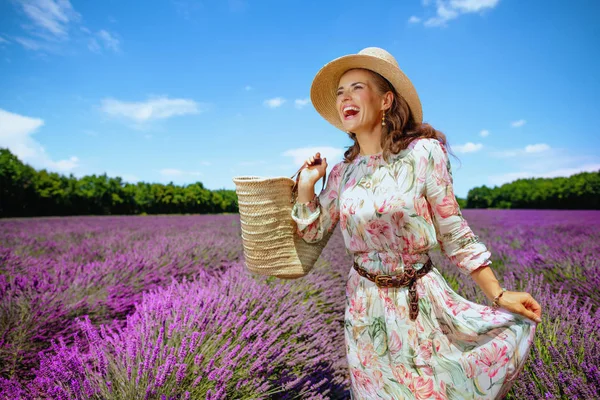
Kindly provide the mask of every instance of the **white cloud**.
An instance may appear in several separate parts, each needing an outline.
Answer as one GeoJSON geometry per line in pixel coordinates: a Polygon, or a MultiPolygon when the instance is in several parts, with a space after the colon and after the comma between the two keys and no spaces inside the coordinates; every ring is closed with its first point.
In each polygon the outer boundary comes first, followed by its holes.
{"type": "Polygon", "coordinates": [[[57,170],[62,172],[71,171],[78,166],[79,161],[78,157],[73,156],[66,160],[61,160],[54,162],[51,163],[52,167],[57,170]]]}
{"type": "Polygon", "coordinates": [[[252,86],[248,85],[243,88],[247,91],[251,91],[253,88],[252,86]]]}
{"type": "Polygon", "coordinates": [[[88,49],[93,52],[98,53],[100,53],[101,48],[98,42],[95,38],[91,38],[88,42],[88,49]]]}
{"type": "Polygon", "coordinates": [[[89,38],[88,43],[88,49],[93,52],[100,53],[102,48],[116,52],[120,52],[120,41],[115,34],[112,34],[105,30],[101,30],[96,33],[95,37],[93,36],[89,38]]]}
{"type": "Polygon", "coordinates": [[[463,145],[458,145],[452,146],[452,149],[457,151],[459,153],[469,153],[476,152],[482,149],[483,148],[483,144],[479,143],[476,144],[471,142],[469,142],[463,145]]]}
{"type": "Polygon", "coordinates": [[[106,49],[113,50],[113,51],[118,52],[120,49],[120,41],[114,35],[110,33],[105,30],[100,30],[97,34],[98,36],[102,41],[106,49]]]}
{"type": "Polygon", "coordinates": [[[525,148],[525,152],[528,153],[536,153],[546,151],[550,149],[550,146],[546,144],[542,143],[541,144],[527,145],[525,148]]]}
{"type": "Polygon", "coordinates": [[[143,102],[128,102],[109,98],[102,100],[101,110],[110,116],[127,118],[139,123],[143,123],[153,120],[164,119],[175,116],[190,114],[197,114],[204,111],[202,105],[190,99],[171,99],[167,97],[156,97],[143,102]]]}
{"type": "Polygon", "coordinates": [[[134,184],[140,181],[140,179],[137,175],[126,173],[120,173],[120,172],[109,169],[106,170],[101,173],[106,173],[107,176],[117,178],[115,177],[119,177],[121,178],[123,182],[130,183],[134,184]]]}
{"type": "Polygon", "coordinates": [[[10,42],[1,36],[0,37],[0,44],[5,44],[10,43],[10,42]]]}
{"type": "MultiPolygon", "coordinates": [[[[462,14],[482,12],[488,9],[494,8],[499,2],[499,0],[436,0],[436,16],[428,19],[424,22],[424,26],[431,27],[445,26],[448,21],[458,18],[462,14]]],[[[429,1],[423,1],[423,4],[426,8],[431,2],[429,1]]]]}
{"type": "Polygon", "coordinates": [[[0,109],[0,135],[1,145],[8,148],[21,159],[30,158],[36,154],[36,150],[33,145],[33,140],[28,136],[39,129],[45,122],[41,119],[28,117],[13,113],[0,109]]]}
{"type": "Polygon", "coordinates": [[[173,169],[165,168],[167,169],[162,169],[159,171],[162,176],[167,177],[184,177],[201,176],[202,174],[201,172],[197,171],[186,171],[177,169],[173,169]]]}
{"type": "Polygon", "coordinates": [[[447,21],[458,17],[459,13],[449,8],[443,3],[440,1],[438,1],[437,10],[437,16],[428,19],[424,22],[424,26],[429,27],[445,26],[447,21]]]}
{"type": "Polygon", "coordinates": [[[80,20],[80,15],[73,8],[69,0],[17,0],[21,6],[23,11],[34,25],[37,27],[38,31],[33,33],[44,35],[48,33],[58,39],[65,39],[68,35],[68,30],[70,22],[80,20]]]}
{"type": "Polygon", "coordinates": [[[328,166],[332,166],[343,159],[344,149],[326,146],[322,146],[320,147],[307,147],[291,149],[282,153],[283,156],[292,157],[294,165],[299,167],[304,164],[305,160],[313,156],[319,151],[321,158],[327,158],[328,166]]]}
{"type": "Polygon", "coordinates": [[[523,148],[519,149],[512,149],[494,152],[490,155],[495,156],[502,158],[521,156],[525,156],[529,157],[531,154],[538,153],[547,152],[551,150],[551,148],[548,144],[541,143],[537,144],[527,145],[523,148]]]}
{"type": "Polygon", "coordinates": [[[265,105],[270,108],[277,108],[284,104],[286,101],[285,99],[280,97],[276,97],[276,98],[269,99],[264,101],[264,105],[265,105]]]}
{"type": "Polygon", "coordinates": [[[415,16],[411,16],[408,21],[410,23],[418,23],[422,20],[420,18],[415,16]]]}
{"type": "Polygon", "coordinates": [[[73,155],[67,159],[55,161],[51,159],[41,144],[31,137],[36,131],[44,125],[44,120],[37,118],[33,118],[13,113],[0,109],[0,147],[6,147],[22,161],[31,165],[35,168],[43,168],[60,172],[68,172],[78,167],[79,159],[73,155]]]}
{"type": "Polygon", "coordinates": [[[295,102],[295,106],[297,109],[301,109],[306,106],[309,102],[310,100],[307,98],[303,99],[296,99],[295,102]]]}
{"type": "Polygon", "coordinates": [[[25,49],[30,50],[34,50],[34,51],[46,48],[46,46],[42,43],[38,41],[32,39],[21,37],[15,37],[14,40],[18,43],[22,45],[25,49]]]}
{"type": "Polygon", "coordinates": [[[121,41],[116,33],[102,29],[94,34],[85,26],[81,24],[82,17],[73,7],[69,0],[13,0],[27,19],[26,23],[21,24],[26,34],[15,38],[14,40],[28,50],[61,53],[61,47],[68,43],[75,44],[85,43],[90,51],[99,53],[102,48],[116,52],[120,51],[121,41]]]}
{"type": "Polygon", "coordinates": [[[499,0],[451,0],[450,3],[452,7],[459,10],[463,12],[477,12],[487,8],[494,8],[498,4],[499,0]]]}
{"type": "Polygon", "coordinates": [[[514,127],[519,127],[523,126],[526,122],[526,120],[522,119],[519,120],[511,122],[511,126],[514,127]]]}
{"type": "Polygon", "coordinates": [[[533,172],[529,171],[515,172],[503,174],[489,176],[488,181],[493,185],[500,185],[511,182],[518,179],[533,178],[545,178],[566,177],[583,172],[595,172],[600,170],[600,163],[593,163],[587,164],[578,167],[554,169],[543,172],[533,172]]]}
{"type": "Polygon", "coordinates": [[[489,136],[490,132],[487,130],[483,130],[480,132],[480,136],[482,137],[486,137],[489,136]]]}

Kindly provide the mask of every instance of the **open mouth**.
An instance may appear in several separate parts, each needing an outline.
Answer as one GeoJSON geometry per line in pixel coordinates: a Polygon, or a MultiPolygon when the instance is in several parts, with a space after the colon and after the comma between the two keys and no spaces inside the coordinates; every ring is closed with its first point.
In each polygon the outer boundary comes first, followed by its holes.
{"type": "Polygon", "coordinates": [[[348,105],[343,108],[342,111],[345,120],[346,120],[355,118],[356,116],[360,111],[361,110],[357,107],[352,105],[348,105]]]}

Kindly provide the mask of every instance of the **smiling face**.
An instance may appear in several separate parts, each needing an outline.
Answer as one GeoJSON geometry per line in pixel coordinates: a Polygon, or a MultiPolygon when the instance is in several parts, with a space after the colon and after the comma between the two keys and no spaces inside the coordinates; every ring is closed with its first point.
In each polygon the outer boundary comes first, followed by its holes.
{"type": "Polygon", "coordinates": [[[377,129],[381,129],[381,119],[384,111],[390,107],[393,97],[389,91],[387,94],[379,93],[371,72],[363,69],[354,69],[346,72],[340,79],[336,95],[337,96],[336,105],[339,115],[345,130],[358,134],[364,132],[372,132],[377,129]]]}

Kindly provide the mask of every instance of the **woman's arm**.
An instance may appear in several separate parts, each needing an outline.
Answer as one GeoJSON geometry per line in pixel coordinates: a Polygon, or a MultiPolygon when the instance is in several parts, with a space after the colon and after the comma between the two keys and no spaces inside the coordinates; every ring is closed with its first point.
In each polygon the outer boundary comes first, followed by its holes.
{"type": "Polygon", "coordinates": [[[325,186],[318,196],[315,193],[313,183],[300,180],[298,186],[298,196],[292,210],[292,217],[297,225],[297,232],[306,242],[317,242],[321,240],[326,233],[330,233],[336,226],[339,220],[339,206],[338,199],[339,195],[338,191],[340,186],[341,172],[344,164],[340,162],[333,167],[329,175],[325,186]]]}
{"type": "Polygon", "coordinates": [[[473,279],[478,285],[490,301],[491,302],[496,296],[502,292],[502,288],[497,279],[493,271],[489,265],[485,265],[475,270],[470,274],[473,279]]]}
{"type": "MultiPolygon", "coordinates": [[[[453,264],[457,266],[460,272],[467,275],[479,268],[491,264],[491,254],[486,247],[473,232],[462,214],[454,194],[451,167],[445,147],[436,139],[424,141],[424,146],[421,164],[427,166],[419,173],[425,175],[421,178],[425,181],[424,192],[440,247],[453,264]]],[[[492,285],[489,290],[496,289],[492,285]]]]}
{"type": "MultiPolygon", "coordinates": [[[[453,191],[453,181],[451,167],[445,147],[438,140],[431,140],[427,155],[427,167],[425,173],[425,192],[440,245],[444,252],[460,271],[471,276],[491,302],[495,296],[501,293],[502,289],[494,273],[490,267],[491,261],[491,255],[486,247],[472,231],[467,222],[463,217],[453,191]]],[[[537,322],[541,322],[541,306],[528,292],[505,291],[500,298],[498,304],[506,310],[523,315],[537,322]]]]}
{"type": "MultiPolygon", "coordinates": [[[[506,291],[499,299],[498,304],[501,307],[509,311],[520,314],[537,322],[541,322],[541,306],[529,293],[525,292],[506,291]]],[[[484,266],[472,272],[471,275],[475,281],[490,300],[491,302],[495,296],[501,293],[501,289],[493,272],[489,266],[484,266]]]]}

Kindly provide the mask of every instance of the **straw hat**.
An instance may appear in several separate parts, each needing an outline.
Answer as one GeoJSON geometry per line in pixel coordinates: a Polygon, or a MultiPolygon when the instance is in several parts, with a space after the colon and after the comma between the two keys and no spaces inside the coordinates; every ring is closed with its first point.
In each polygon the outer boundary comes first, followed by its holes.
{"type": "Polygon", "coordinates": [[[336,108],[336,93],[341,76],[350,69],[359,68],[367,69],[376,72],[388,80],[393,86],[397,93],[406,100],[416,123],[422,123],[422,110],[421,103],[415,88],[409,79],[401,70],[396,60],[390,53],[383,49],[375,47],[370,47],[362,50],[357,54],[346,55],[329,62],[316,74],[311,87],[311,101],[316,110],[329,122],[341,130],[345,131],[336,108]]]}

